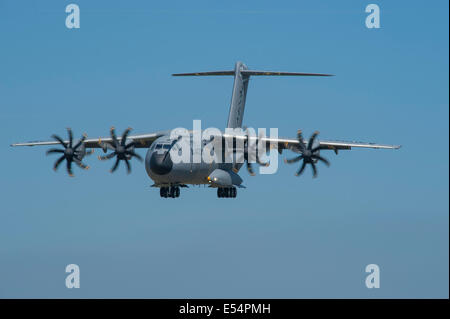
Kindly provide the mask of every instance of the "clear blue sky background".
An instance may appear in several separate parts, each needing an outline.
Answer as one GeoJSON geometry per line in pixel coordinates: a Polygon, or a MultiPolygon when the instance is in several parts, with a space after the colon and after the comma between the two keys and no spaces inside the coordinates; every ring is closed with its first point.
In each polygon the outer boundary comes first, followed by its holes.
{"type": "Polygon", "coordinates": [[[360,298],[401,297],[448,297],[449,245],[449,186],[448,1],[377,1],[381,9],[381,30],[370,30],[365,27],[365,6],[372,1],[75,1],[81,8],[81,30],[68,30],[65,26],[65,6],[72,1],[0,1],[0,154],[2,161],[0,168],[0,297],[291,297],[356,297],[360,298]],[[55,157],[45,157],[45,148],[10,148],[9,143],[48,138],[53,132],[66,136],[65,128],[70,125],[78,136],[85,131],[92,137],[108,135],[109,126],[114,125],[121,131],[129,125],[140,134],[180,126],[191,128],[193,119],[202,119],[205,126],[225,127],[232,85],[232,78],[171,78],[170,73],[232,68],[237,59],[256,69],[336,73],[334,78],[253,78],[250,83],[244,124],[255,127],[278,127],[281,136],[294,136],[299,127],[308,135],[317,129],[325,139],[359,140],[404,145],[400,151],[366,150],[323,154],[333,162],[329,169],[321,165],[318,179],[312,180],[310,169],[300,179],[294,176],[297,166],[281,165],[277,174],[252,177],[241,171],[247,189],[240,191],[236,200],[218,200],[214,190],[204,188],[183,190],[180,199],[161,199],[140,162],[133,162],[134,172],[128,177],[123,166],[114,176],[107,171],[113,163],[99,162],[94,156],[85,160],[93,167],[87,173],[76,168],[76,178],[70,179],[62,168],[57,174],[51,170],[55,157]],[[81,268],[81,289],[65,289],[65,265],[76,262],[81,268]],[[369,290],[364,286],[366,264],[377,263],[381,269],[381,288],[369,290]]]}

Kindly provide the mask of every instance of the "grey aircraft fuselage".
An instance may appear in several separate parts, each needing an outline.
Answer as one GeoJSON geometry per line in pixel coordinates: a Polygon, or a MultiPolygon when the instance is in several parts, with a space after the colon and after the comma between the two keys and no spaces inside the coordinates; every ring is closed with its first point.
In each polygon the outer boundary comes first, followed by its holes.
{"type": "MultiPolygon", "coordinates": [[[[169,135],[165,135],[156,139],[148,150],[145,159],[145,168],[148,175],[158,186],[171,186],[191,184],[195,185],[208,184],[212,186],[217,185],[207,178],[216,170],[222,170],[228,174],[232,175],[234,185],[238,186],[242,183],[242,179],[235,173],[242,167],[243,163],[227,163],[215,160],[210,163],[206,163],[202,160],[200,163],[196,163],[192,160],[193,152],[202,150],[191,147],[190,161],[185,162],[172,161],[170,151],[172,147],[176,148],[179,147],[177,140],[171,139],[169,135]]],[[[207,142],[202,140],[202,143],[207,142]]],[[[189,137],[192,139],[192,135],[189,137]]]]}

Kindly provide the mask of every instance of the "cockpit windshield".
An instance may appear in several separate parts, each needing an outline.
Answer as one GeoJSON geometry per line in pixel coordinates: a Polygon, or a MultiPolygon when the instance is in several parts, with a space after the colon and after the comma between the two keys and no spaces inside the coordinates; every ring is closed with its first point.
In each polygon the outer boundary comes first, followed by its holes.
{"type": "Polygon", "coordinates": [[[158,143],[160,144],[155,144],[157,145],[153,148],[156,150],[165,149],[163,150],[168,150],[172,147],[171,146],[170,144],[164,144],[158,143]]]}

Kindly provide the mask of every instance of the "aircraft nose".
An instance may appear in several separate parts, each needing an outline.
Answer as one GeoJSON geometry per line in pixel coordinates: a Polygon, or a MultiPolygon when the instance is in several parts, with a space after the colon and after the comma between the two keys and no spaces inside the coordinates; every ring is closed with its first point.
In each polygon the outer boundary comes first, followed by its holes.
{"type": "Polygon", "coordinates": [[[167,152],[162,154],[157,154],[156,152],[152,154],[150,161],[150,169],[155,173],[159,175],[163,175],[167,174],[171,171],[173,164],[172,159],[171,161],[170,153],[167,152]]]}

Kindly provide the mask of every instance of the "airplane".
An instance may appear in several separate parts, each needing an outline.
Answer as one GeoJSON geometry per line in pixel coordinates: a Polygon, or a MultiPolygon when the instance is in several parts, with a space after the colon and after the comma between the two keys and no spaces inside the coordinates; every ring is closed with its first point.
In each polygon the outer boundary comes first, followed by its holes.
{"type": "MultiPolygon", "coordinates": [[[[390,149],[399,149],[401,145],[388,145],[359,142],[327,141],[317,139],[319,132],[315,131],[309,139],[305,139],[299,129],[295,138],[277,138],[250,135],[248,129],[242,126],[246,98],[250,76],[307,76],[330,77],[330,74],[250,70],[244,63],[237,61],[233,70],[172,74],[172,76],[234,76],[234,81],[228,119],[227,128],[241,130],[243,134],[222,134],[213,138],[214,142],[224,145],[224,141],[231,138],[233,142],[228,144],[234,154],[240,153],[239,161],[235,155],[228,161],[224,161],[224,150],[220,150],[211,163],[205,163],[202,159],[199,163],[185,162],[174,162],[171,157],[180,145],[183,139],[179,137],[174,138],[169,130],[137,135],[130,135],[131,128],[126,129],[121,136],[117,137],[114,126],[110,130],[110,136],[90,139],[84,134],[75,144],[71,128],[67,129],[69,138],[65,140],[56,135],[52,135],[53,141],[41,141],[11,144],[11,146],[41,146],[62,145],[63,149],[53,148],[48,150],[47,154],[60,154],[53,167],[55,171],[65,159],[68,175],[73,177],[72,162],[84,169],[90,168],[81,161],[86,156],[92,154],[95,148],[100,148],[105,153],[112,151],[106,155],[97,157],[101,160],[116,159],[110,173],[115,172],[121,161],[125,162],[127,173],[131,172],[130,160],[134,158],[143,161],[147,174],[155,182],[152,186],[160,189],[160,196],[164,198],[175,198],[180,196],[180,189],[189,185],[206,185],[217,189],[218,198],[235,198],[237,194],[237,188],[244,188],[243,180],[238,174],[241,167],[245,164],[250,175],[254,175],[252,163],[267,166],[268,162],[264,162],[257,156],[252,155],[259,146],[264,146],[269,149],[274,148],[281,154],[283,150],[289,150],[297,154],[295,158],[284,160],[289,164],[303,162],[296,173],[297,177],[303,173],[307,165],[312,166],[313,178],[317,176],[317,163],[321,162],[329,166],[329,161],[320,155],[320,151],[331,150],[337,154],[341,150],[349,150],[353,148],[390,149]],[[147,149],[145,160],[135,151],[141,148],[147,149]],[[243,147],[237,148],[237,141],[243,142],[243,147]]],[[[193,137],[194,131],[189,131],[189,138],[193,137]]],[[[213,140],[202,140],[203,145],[213,140]]]]}

